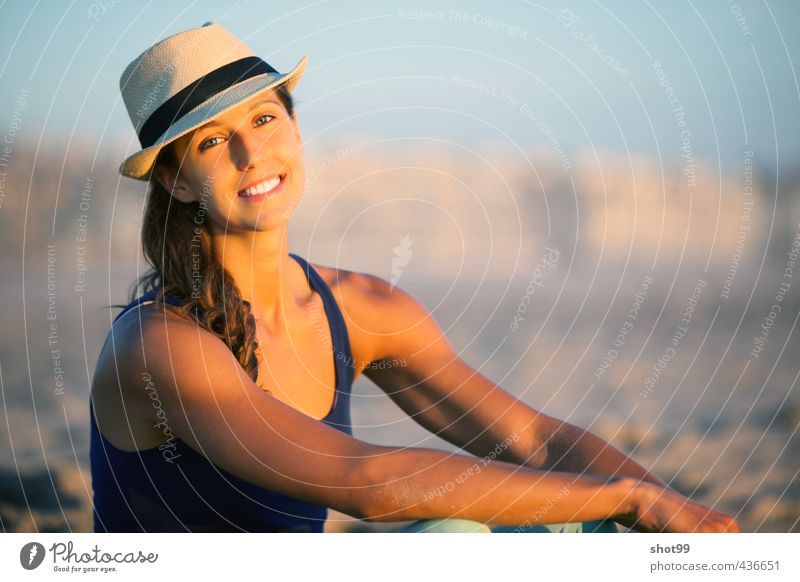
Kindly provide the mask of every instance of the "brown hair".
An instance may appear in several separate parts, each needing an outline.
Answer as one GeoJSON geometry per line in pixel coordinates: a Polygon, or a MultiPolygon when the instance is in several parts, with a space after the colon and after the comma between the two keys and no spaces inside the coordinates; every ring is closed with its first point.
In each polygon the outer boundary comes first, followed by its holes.
{"type": "MultiPolygon", "coordinates": [[[[166,294],[181,301],[173,310],[181,316],[193,321],[225,342],[254,383],[258,375],[258,364],[255,320],[249,302],[243,299],[233,277],[224,269],[215,255],[206,221],[196,219],[203,214],[199,202],[183,203],[176,199],[156,180],[151,178],[141,233],[143,253],[151,269],[135,282],[131,291],[131,301],[140,293],[155,292],[155,304],[158,309],[164,309],[166,294]]],[[[174,169],[178,165],[171,143],[160,151],[154,166],[161,164],[174,169]]],[[[275,90],[290,117],[294,117],[294,101],[284,83],[275,90]]]]}

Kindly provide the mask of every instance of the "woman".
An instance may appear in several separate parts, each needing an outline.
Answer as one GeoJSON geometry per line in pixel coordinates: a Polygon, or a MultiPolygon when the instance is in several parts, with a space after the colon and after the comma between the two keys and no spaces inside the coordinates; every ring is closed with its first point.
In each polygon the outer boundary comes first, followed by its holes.
{"type": "Polygon", "coordinates": [[[91,458],[97,531],[322,531],[328,507],[368,521],[418,521],[404,531],[507,531],[615,531],[614,521],[641,531],[739,531],[733,519],[684,498],[619,451],[592,434],[531,409],[473,370],[455,354],[432,317],[417,300],[378,277],[310,264],[287,250],[287,224],[304,188],[302,142],[290,93],[306,68],[305,57],[289,74],[279,74],[221,26],[210,23],[158,42],[130,64],[121,79],[123,97],[143,147],[119,168],[125,176],[151,181],[142,234],[144,253],[153,270],[139,282],[145,292],[118,316],[98,360],[91,396],[91,458]],[[426,449],[377,446],[352,438],[348,400],[353,380],[363,372],[420,424],[481,459],[426,449]],[[369,365],[399,361],[405,365],[369,365]]]}

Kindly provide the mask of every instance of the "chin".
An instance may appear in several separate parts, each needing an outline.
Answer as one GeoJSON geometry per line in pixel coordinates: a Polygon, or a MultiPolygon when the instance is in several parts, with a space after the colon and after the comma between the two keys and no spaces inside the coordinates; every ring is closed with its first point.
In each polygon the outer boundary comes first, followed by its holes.
{"type": "Polygon", "coordinates": [[[243,227],[252,232],[267,232],[276,230],[285,227],[289,220],[288,213],[284,211],[279,214],[271,212],[269,216],[263,215],[256,220],[243,227]]]}

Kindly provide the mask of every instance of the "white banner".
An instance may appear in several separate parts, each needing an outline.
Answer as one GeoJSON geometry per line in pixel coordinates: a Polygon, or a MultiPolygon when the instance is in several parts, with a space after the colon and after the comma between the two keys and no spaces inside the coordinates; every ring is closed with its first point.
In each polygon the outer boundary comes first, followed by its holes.
{"type": "Polygon", "coordinates": [[[254,574],[264,581],[280,578],[302,581],[318,579],[327,581],[396,580],[430,581],[439,575],[445,580],[463,579],[470,580],[537,580],[547,574],[570,580],[606,575],[626,579],[680,580],[695,579],[744,580],[800,580],[797,552],[800,540],[797,534],[677,534],[567,535],[484,535],[380,533],[376,534],[11,534],[0,537],[0,570],[3,580],[168,580],[170,576],[202,575],[204,580],[251,580],[254,574]]]}

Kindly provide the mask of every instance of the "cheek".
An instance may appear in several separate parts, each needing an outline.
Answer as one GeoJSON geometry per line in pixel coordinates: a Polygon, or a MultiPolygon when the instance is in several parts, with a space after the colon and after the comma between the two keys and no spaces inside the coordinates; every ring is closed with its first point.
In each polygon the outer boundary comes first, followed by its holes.
{"type": "Polygon", "coordinates": [[[217,198],[217,187],[212,176],[199,176],[195,182],[195,191],[199,202],[209,204],[213,199],[217,198]]]}
{"type": "Polygon", "coordinates": [[[205,222],[224,223],[230,211],[231,202],[222,186],[222,181],[209,170],[205,170],[200,167],[195,167],[195,171],[191,181],[194,197],[198,204],[198,215],[205,222]]]}
{"type": "Polygon", "coordinates": [[[304,152],[302,144],[299,142],[294,142],[289,155],[290,162],[294,180],[301,185],[305,184],[306,170],[304,160],[304,152]]]}
{"type": "Polygon", "coordinates": [[[305,184],[306,177],[304,164],[302,158],[298,158],[295,165],[295,177],[297,181],[300,186],[304,186],[305,184]]]}

